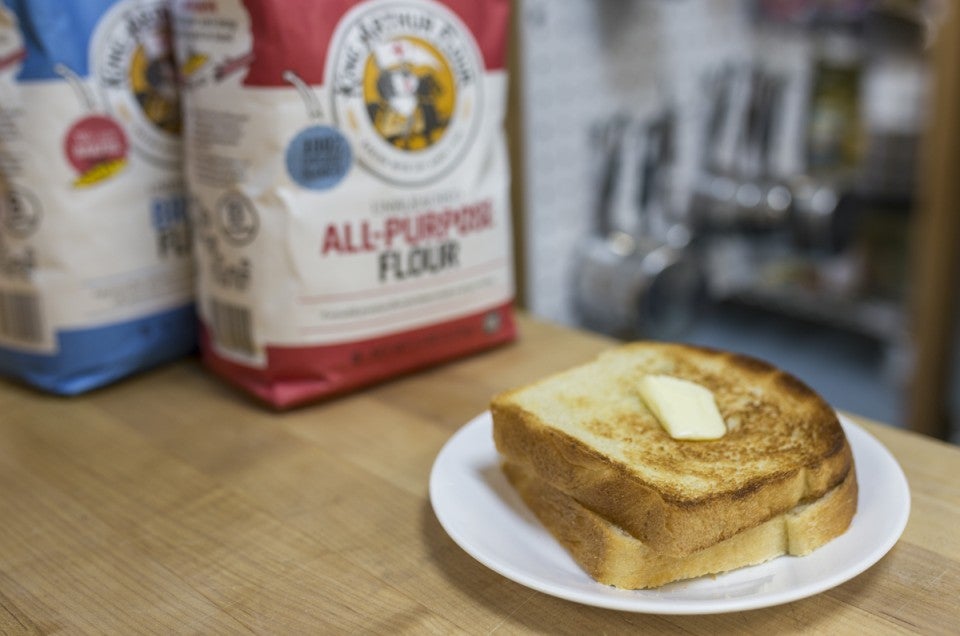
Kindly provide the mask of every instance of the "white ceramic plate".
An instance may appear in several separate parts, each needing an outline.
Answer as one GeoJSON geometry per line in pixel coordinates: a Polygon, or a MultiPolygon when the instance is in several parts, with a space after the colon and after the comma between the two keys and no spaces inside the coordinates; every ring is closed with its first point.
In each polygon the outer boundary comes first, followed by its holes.
{"type": "Polygon", "coordinates": [[[593,606],[637,612],[671,614],[698,614],[727,612],[771,606],[807,597],[837,586],[869,568],[894,546],[906,526],[910,508],[910,495],[906,479],[896,460],[875,438],[846,418],[840,418],[854,454],[859,486],[858,510],[847,532],[806,557],[781,557],[760,565],[740,569],[719,576],[674,583],[654,590],[627,591],[599,584],[584,573],[557,541],[543,528],[502,475],[492,437],[492,423],[489,413],[483,413],[465,425],[448,441],[435,460],[430,479],[430,495],[435,514],[453,540],[484,565],[518,583],[550,595],[593,606]]]}

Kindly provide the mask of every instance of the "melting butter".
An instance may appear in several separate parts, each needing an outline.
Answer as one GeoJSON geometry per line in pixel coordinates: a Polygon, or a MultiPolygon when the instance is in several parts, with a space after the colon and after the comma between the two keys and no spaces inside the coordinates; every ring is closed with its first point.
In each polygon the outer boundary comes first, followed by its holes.
{"type": "Polygon", "coordinates": [[[646,375],[639,381],[639,391],[643,401],[671,437],[683,440],[709,440],[721,438],[727,430],[711,390],[696,383],[667,375],[646,375]]]}

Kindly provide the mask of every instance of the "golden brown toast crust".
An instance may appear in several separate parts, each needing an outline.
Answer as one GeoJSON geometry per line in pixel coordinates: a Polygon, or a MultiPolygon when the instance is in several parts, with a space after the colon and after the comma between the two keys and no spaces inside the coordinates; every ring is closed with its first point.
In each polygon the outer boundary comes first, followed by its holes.
{"type": "Polygon", "coordinates": [[[673,581],[713,574],[763,562],[782,555],[805,555],[846,531],[856,511],[858,486],[855,471],[851,471],[841,483],[810,504],[804,504],[709,547],[684,557],[673,557],[655,552],[635,538],[536,477],[531,470],[508,462],[503,465],[504,472],[521,497],[549,531],[564,547],[585,572],[601,583],[629,589],[657,587],[673,581]]]}
{"type": "Polygon", "coordinates": [[[681,556],[702,549],[818,497],[841,482],[852,468],[852,453],[835,413],[818,395],[798,379],[762,361],[738,354],[678,344],[639,342],[618,347],[601,355],[595,361],[495,397],[491,404],[496,447],[507,460],[529,467],[543,480],[619,526],[656,551],[681,556]],[[663,373],[698,382],[712,391],[729,430],[723,438],[703,443],[671,439],[643,404],[636,389],[639,378],[648,373],[663,373]]]}

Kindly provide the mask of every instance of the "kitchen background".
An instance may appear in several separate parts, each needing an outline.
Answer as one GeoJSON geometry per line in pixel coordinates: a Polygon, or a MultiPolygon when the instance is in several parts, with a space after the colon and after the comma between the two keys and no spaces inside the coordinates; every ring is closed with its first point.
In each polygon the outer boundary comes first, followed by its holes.
{"type": "Polygon", "coordinates": [[[936,433],[957,428],[960,395],[954,316],[956,259],[948,236],[956,237],[949,178],[930,178],[920,166],[944,164],[952,120],[939,117],[935,107],[953,86],[940,75],[955,40],[947,3],[904,1],[784,1],[518,0],[516,13],[515,140],[521,301],[534,315],[622,338],[668,338],[731,349],[761,356],[799,375],[838,407],[883,421],[936,433]]]}

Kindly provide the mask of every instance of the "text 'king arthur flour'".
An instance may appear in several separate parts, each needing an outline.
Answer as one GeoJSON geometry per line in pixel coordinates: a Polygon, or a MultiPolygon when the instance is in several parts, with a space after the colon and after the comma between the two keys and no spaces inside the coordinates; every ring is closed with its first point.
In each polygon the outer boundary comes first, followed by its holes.
{"type": "Polygon", "coordinates": [[[0,0],[0,374],[17,377],[47,390],[70,395],[100,386],[130,373],[190,352],[195,345],[191,248],[180,165],[180,116],[168,12],[165,0],[0,0]]]}
{"type": "Polygon", "coordinates": [[[179,0],[174,3],[176,49],[184,86],[186,171],[197,242],[198,296],[205,360],[213,370],[271,404],[284,407],[336,393],[509,340],[516,334],[511,309],[513,293],[507,162],[503,126],[507,80],[504,68],[509,6],[508,0],[179,0]]]}

